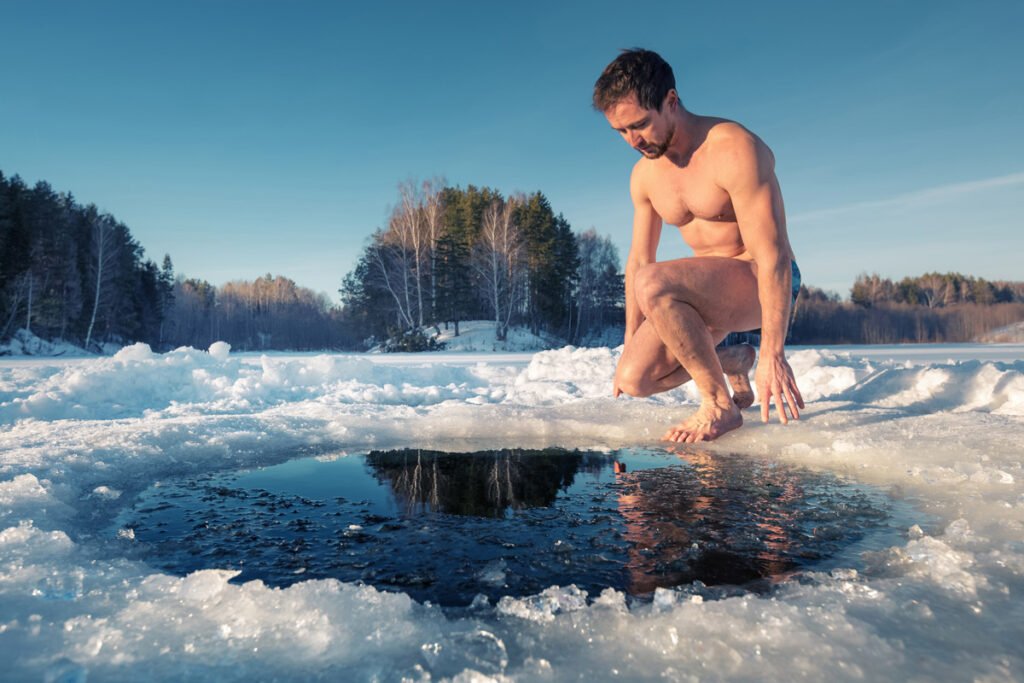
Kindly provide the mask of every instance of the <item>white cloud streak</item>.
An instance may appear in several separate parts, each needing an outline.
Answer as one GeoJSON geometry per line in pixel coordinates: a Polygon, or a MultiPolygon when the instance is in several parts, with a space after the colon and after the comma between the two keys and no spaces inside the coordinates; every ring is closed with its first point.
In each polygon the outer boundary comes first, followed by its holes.
{"type": "Polygon", "coordinates": [[[937,186],[907,193],[884,199],[858,202],[842,206],[799,213],[789,217],[787,223],[792,224],[818,220],[861,211],[883,209],[906,208],[937,203],[988,189],[1016,186],[1024,186],[1024,171],[996,177],[937,186]]]}

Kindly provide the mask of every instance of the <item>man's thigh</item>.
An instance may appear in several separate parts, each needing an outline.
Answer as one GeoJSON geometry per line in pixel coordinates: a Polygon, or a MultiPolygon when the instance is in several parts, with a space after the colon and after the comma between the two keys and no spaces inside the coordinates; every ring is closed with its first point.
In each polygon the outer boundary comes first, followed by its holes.
{"type": "MultiPolygon", "coordinates": [[[[642,380],[656,381],[679,369],[680,364],[661,339],[650,321],[644,321],[625,347],[616,370],[618,377],[629,376],[638,381],[642,380]]],[[[716,346],[724,340],[728,331],[710,330],[713,342],[716,346]]]]}
{"type": "Polygon", "coordinates": [[[647,275],[656,281],[660,292],[693,307],[712,331],[724,333],[751,330],[761,326],[761,309],[758,297],[758,286],[752,263],[731,258],[717,257],[692,257],[654,263],[646,267],[653,270],[647,275]]]}

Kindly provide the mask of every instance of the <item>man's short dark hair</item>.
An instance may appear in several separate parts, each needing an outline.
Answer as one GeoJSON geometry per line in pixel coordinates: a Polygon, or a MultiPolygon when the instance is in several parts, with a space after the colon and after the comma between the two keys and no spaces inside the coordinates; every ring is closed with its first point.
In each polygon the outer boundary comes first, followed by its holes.
{"type": "Polygon", "coordinates": [[[607,66],[595,84],[593,98],[593,107],[599,111],[606,111],[618,102],[634,94],[642,108],[660,110],[662,104],[669,91],[675,88],[674,74],[669,64],[655,52],[639,48],[625,50],[607,66]]]}

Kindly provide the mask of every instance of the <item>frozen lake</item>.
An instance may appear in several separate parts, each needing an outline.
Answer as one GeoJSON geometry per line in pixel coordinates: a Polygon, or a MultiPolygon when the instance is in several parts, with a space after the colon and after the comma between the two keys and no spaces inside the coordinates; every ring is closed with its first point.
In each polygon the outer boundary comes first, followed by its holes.
{"type": "MultiPolygon", "coordinates": [[[[609,397],[616,349],[564,349],[533,354],[329,355],[236,355],[217,344],[210,351],[182,350],[160,355],[135,345],[110,358],[67,360],[0,360],[0,650],[7,680],[518,680],[764,680],[1024,680],[1024,457],[1024,345],[792,349],[789,356],[808,404],[803,420],[786,426],[759,423],[756,406],[745,413],[746,426],[709,446],[683,448],[655,468],[641,465],[670,455],[657,441],[664,428],[696,405],[692,388],[641,401],[609,397]],[[290,541],[327,534],[345,551],[344,531],[428,540],[422,548],[397,542],[381,567],[407,583],[418,551],[434,559],[434,585],[449,584],[453,600],[414,596],[378,576],[331,578],[326,554],[303,556],[289,569],[267,565],[262,579],[228,555],[218,562],[214,545],[199,549],[195,567],[173,565],[153,549],[155,531],[174,521],[133,517],[161,484],[195,500],[188,515],[226,515],[223,533],[269,521],[216,490],[266,490],[276,501],[316,497],[243,478],[310,464],[359,467],[385,495],[345,493],[337,511],[352,515],[339,536],[325,526],[327,505],[309,505],[291,532],[290,541]],[[449,467],[441,453],[480,453],[484,448],[587,453],[551,492],[473,520],[506,523],[508,535],[535,543],[506,558],[453,550],[444,558],[438,538],[455,537],[458,525],[425,532],[411,519],[458,515],[391,483],[408,480],[394,453],[428,452],[431,467],[449,467]],[[732,483],[716,491],[773,492],[771,476],[800,477],[803,492],[830,481],[835,503],[850,506],[856,491],[873,492],[862,521],[843,516],[820,563],[803,562],[757,545],[807,532],[799,523],[757,533],[757,497],[697,516],[686,501],[724,499],[707,494],[709,471],[732,483]],[[627,581],[631,547],[641,559],[646,534],[686,515],[689,508],[697,557],[715,541],[711,533],[744,516],[751,555],[781,561],[786,580],[762,589],[721,593],[692,582],[682,543],[650,553],[639,577],[677,576],[636,590],[627,581]],[[594,561],[575,583],[544,585],[560,557],[542,515],[560,509],[554,532],[609,543],[615,572],[594,561]],[[604,515],[609,532],[587,536],[584,521],[604,515]],[[538,570],[515,585],[515,564],[538,570]],[[640,512],[632,541],[625,509],[640,512]],[[512,527],[535,517],[534,536],[512,527]]],[[[465,491],[476,480],[445,475],[465,491]]]]}

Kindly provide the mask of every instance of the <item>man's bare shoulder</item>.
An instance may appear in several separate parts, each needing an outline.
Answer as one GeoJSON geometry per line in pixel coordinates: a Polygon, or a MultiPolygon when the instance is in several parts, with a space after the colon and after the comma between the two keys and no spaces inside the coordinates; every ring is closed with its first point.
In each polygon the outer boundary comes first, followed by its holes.
{"type": "Polygon", "coordinates": [[[774,165],[774,155],[769,147],[755,134],[740,123],[725,119],[714,118],[710,119],[705,141],[710,156],[717,161],[721,161],[729,164],[740,163],[755,163],[759,165],[767,161],[770,165],[774,165]]]}
{"type": "Polygon", "coordinates": [[[644,158],[640,158],[634,165],[631,172],[630,181],[630,193],[634,204],[649,202],[648,193],[647,189],[649,168],[651,162],[644,158]]]}

